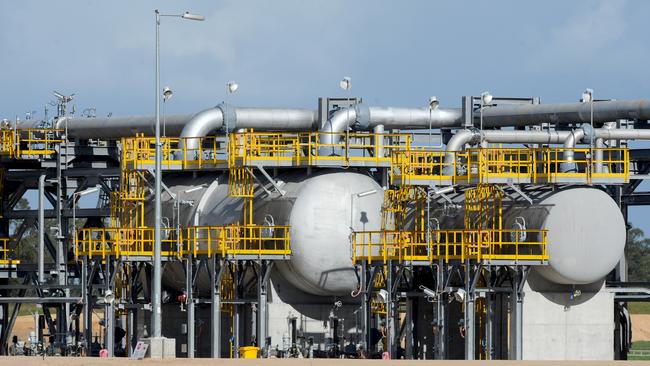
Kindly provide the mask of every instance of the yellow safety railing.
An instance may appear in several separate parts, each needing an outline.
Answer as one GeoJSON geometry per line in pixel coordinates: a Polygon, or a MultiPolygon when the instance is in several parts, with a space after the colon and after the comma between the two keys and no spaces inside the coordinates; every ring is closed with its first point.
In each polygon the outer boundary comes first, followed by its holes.
{"type": "Polygon", "coordinates": [[[629,150],[625,148],[548,148],[483,148],[469,149],[463,152],[449,152],[422,150],[399,151],[394,154],[391,165],[391,179],[393,184],[407,185],[412,184],[464,184],[497,183],[503,182],[547,184],[572,182],[581,183],[623,183],[629,181],[629,150]],[[572,158],[567,158],[567,151],[572,158]]]}
{"type": "MultiPolygon", "coordinates": [[[[337,133],[315,132],[293,133],[254,132],[254,131],[230,134],[227,150],[224,141],[215,137],[176,138],[166,137],[161,138],[162,148],[162,165],[164,169],[200,169],[204,168],[265,165],[263,166],[303,166],[334,165],[362,165],[366,166],[389,165],[394,151],[407,150],[411,148],[411,134],[337,133]],[[326,136],[334,137],[335,144],[324,141],[326,136]],[[187,148],[189,140],[199,147],[191,149],[187,148]]],[[[155,138],[140,135],[122,139],[122,161],[128,169],[138,169],[155,164],[155,138]]]]}
{"type": "Polygon", "coordinates": [[[343,133],[315,132],[293,133],[273,133],[249,131],[230,135],[230,156],[238,165],[247,166],[257,165],[282,166],[317,166],[325,164],[358,165],[374,166],[383,164],[389,166],[393,152],[410,149],[412,138],[410,134],[343,133]]]}
{"type": "Polygon", "coordinates": [[[0,154],[5,156],[9,156],[13,158],[15,156],[15,152],[17,148],[16,144],[17,134],[15,130],[3,128],[0,131],[0,154]]]}
{"type": "Polygon", "coordinates": [[[13,250],[9,248],[9,244],[12,239],[10,238],[0,238],[0,265],[6,266],[9,265],[15,265],[20,264],[20,260],[14,259],[12,258],[13,250]]]}
{"type": "MultiPolygon", "coordinates": [[[[205,226],[181,228],[163,228],[161,241],[162,245],[161,254],[166,257],[184,257],[189,255],[226,256],[252,255],[263,256],[289,256],[291,252],[289,226],[228,225],[226,226],[205,226]]],[[[141,228],[84,228],[77,231],[77,238],[75,248],[75,254],[77,258],[85,256],[106,258],[107,256],[124,257],[153,257],[154,229],[150,227],[141,228]]]]}
{"type": "Polygon", "coordinates": [[[451,152],[427,150],[408,150],[404,151],[398,151],[393,154],[391,161],[391,184],[407,185],[416,184],[421,181],[426,181],[427,185],[432,183],[441,185],[458,184],[456,183],[468,182],[469,176],[462,171],[467,172],[466,167],[469,153],[465,152],[451,152]]]}
{"type": "Polygon", "coordinates": [[[574,180],[584,180],[590,183],[596,181],[621,181],[625,182],[629,181],[629,150],[626,148],[574,148],[570,149],[566,148],[545,148],[535,150],[541,150],[539,154],[544,156],[542,163],[537,165],[543,165],[542,173],[540,176],[541,183],[545,182],[554,183],[559,181],[574,180]],[[566,154],[567,151],[573,152],[573,160],[567,159],[566,154]],[[598,157],[602,154],[602,160],[598,157]]]}
{"type": "Polygon", "coordinates": [[[58,135],[63,130],[55,129],[20,129],[0,128],[0,155],[4,155],[16,159],[26,159],[38,157],[49,157],[56,153],[56,145],[64,142],[58,135]]]}
{"type": "Polygon", "coordinates": [[[480,148],[480,149],[468,149],[468,172],[471,177],[476,177],[479,182],[488,182],[496,178],[509,179],[516,183],[532,183],[537,181],[537,175],[538,171],[537,166],[538,162],[544,162],[544,158],[540,157],[536,149],[518,148],[480,148]]]}
{"type": "Polygon", "coordinates": [[[230,225],[221,227],[207,226],[191,227],[182,229],[182,245],[179,255],[184,257],[188,254],[209,256],[216,255],[227,256],[250,255],[276,255],[287,256],[291,255],[289,226],[267,226],[245,225],[230,225]]]}
{"type": "Polygon", "coordinates": [[[428,239],[425,231],[414,232],[404,231],[378,231],[356,232],[352,235],[353,255],[353,262],[356,263],[362,260],[386,263],[390,261],[405,262],[432,262],[441,259],[447,262],[452,260],[503,261],[538,261],[542,263],[548,260],[547,243],[547,230],[430,230],[428,239]]]}
{"type": "MultiPolygon", "coordinates": [[[[226,166],[227,162],[225,140],[217,138],[215,135],[210,137],[185,138],[171,137],[161,137],[162,151],[162,165],[163,169],[196,169],[220,167],[226,166]],[[197,143],[197,148],[188,148],[188,142],[197,143]]],[[[122,164],[129,169],[141,169],[155,165],[155,138],[138,135],[136,137],[122,138],[121,142],[122,148],[122,164]]]]}
{"type": "MultiPolygon", "coordinates": [[[[77,258],[82,256],[106,258],[108,256],[114,256],[118,257],[127,256],[140,256],[149,257],[153,256],[154,233],[154,229],[150,227],[134,228],[87,228],[79,229],[76,234],[75,253],[77,258]]],[[[163,228],[161,241],[162,245],[161,251],[161,255],[166,256],[173,256],[178,252],[177,247],[177,241],[173,234],[175,229],[163,228]]]]}

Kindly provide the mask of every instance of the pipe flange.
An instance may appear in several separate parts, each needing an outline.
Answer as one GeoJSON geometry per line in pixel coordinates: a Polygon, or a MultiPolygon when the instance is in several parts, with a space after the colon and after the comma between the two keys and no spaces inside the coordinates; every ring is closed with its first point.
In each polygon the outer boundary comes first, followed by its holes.
{"type": "Polygon", "coordinates": [[[597,138],[595,129],[589,124],[584,123],[580,127],[584,132],[583,142],[584,141],[591,141],[596,139],[597,138]]]}
{"type": "Polygon", "coordinates": [[[354,105],[356,117],[354,128],[360,130],[367,130],[370,126],[370,110],[368,106],[361,104],[356,104],[354,105]]]}
{"type": "Polygon", "coordinates": [[[237,120],[236,109],[233,105],[223,102],[215,107],[220,109],[222,113],[223,117],[223,123],[222,130],[226,131],[230,133],[236,130],[237,120]]]}
{"type": "Polygon", "coordinates": [[[468,130],[473,134],[467,142],[469,145],[473,146],[478,145],[483,141],[484,137],[484,136],[483,132],[479,129],[475,128],[472,128],[468,130]]]}

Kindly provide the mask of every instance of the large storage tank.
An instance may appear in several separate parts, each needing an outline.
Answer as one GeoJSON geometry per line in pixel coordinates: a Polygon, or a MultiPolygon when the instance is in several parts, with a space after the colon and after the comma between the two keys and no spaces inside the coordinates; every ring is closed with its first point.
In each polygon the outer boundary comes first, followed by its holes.
{"type": "Polygon", "coordinates": [[[535,267],[536,271],[546,279],[559,284],[589,284],[603,279],[618,263],[624,252],[626,237],[626,227],[621,211],[612,198],[600,189],[583,187],[579,187],[550,192],[539,197],[536,203],[530,207],[517,207],[507,211],[504,217],[506,228],[515,228],[516,217],[523,217],[527,222],[527,228],[532,229],[540,228],[548,230],[548,243],[549,265],[535,267]]]}
{"type": "MultiPolygon", "coordinates": [[[[620,210],[611,197],[599,189],[588,187],[576,187],[559,190],[539,190],[531,192],[535,203],[531,204],[521,199],[514,203],[504,200],[503,221],[503,229],[548,229],[548,245],[549,263],[545,266],[534,266],[535,270],[546,279],[554,283],[576,285],[593,283],[603,279],[616,265],[622,256],[625,244],[626,232],[624,220],[620,210]]],[[[438,220],[442,229],[457,229],[463,227],[463,197],[461,194],[457,199],[459,210],[434,210],[431,215],[438,220]]],[[[531,236],[528,240],[538,240],[531,236]]]]}
{"type": "MultiPolygon", "coordinates": [[[[260,189],[256,190],[254,217],[257,224],[290,225],[292,256],[290,261],[277,261],[276,266],[278,274],[286,281],[302,291],[318,296],[347,295],[359,285],[351,259],[352,253],[350,237],[352,227],[356,230],[379,230],[381,222],[382,190],[372,177],[352,172],[336,171],[305,176],[297,172],[282,174],[277,178],[284,182],[282,189],[286,194],[281,195],[270,188],[270,195],[260,189]]],[[[622,256],[625,243],[625,225],[621,212],[611,197],[599,189],[587,187],[577,187],[567,189],[536,192],[535,204],[520,203],[504,206],[504,228],[520,228],[522,221],[527,229],[548,229],[548,241],[549,265],[534,268],[546,279],[559,284],[587,284],[601,280],[614,268],[622,256]]],[[[242,200],[228,197],[227,176],[207,175],[193,177],[179,175],[166,177],[166,184],[185,201],[193,201],[193,205],[181,205],[181,225],[222,225],[241,221],[242,200]],[[191,189],[202,184],[206,187],[198,190],[191,189]]],[[[179,290],[184,287],[184,275],[181,265],[167,265],[164,277],[166,285],[179,290]]],[[[462,229],[462,211],[451,217],[438,217],[442,229],[462,229]]],[[[163,209],[168,219],[174,218],[173,201],[165,193],[163,209]]],[[[204,276],[198,279],[199,290],[209,289],[209,280],[204,276]]],[[[447,211],[433,209],[432,217],[447,211]]]]}
{"type": "MultiPolygon", "coordinates": [[[[329,172],[306,176],[301,172],[283,174],[276,178],[284,182],[281,187],[285,194],[281,195],[268,186],[271,195],[257,188],[254,203],[254,216],[257,225],[290,225],[292,257],[290,261],[277,261],[275,267],[282,278],[302,291],[315,295],[347,295],[359,285],[354,271],[350,240],[351,230],[379,230],[381,222],[381,208],[383,200],[383,191],[373,178],[359,173],[343,171],[329,172]]],[[[180,206],[181,226],[192,225],[224,225],[242,220],[242,200],[228,197],[227,175],[220,176],[209,174],[193,177],[186,175],[171,175],[165,178],[165,184],[186,203],[180,206]],[[205,188],[193,189],[203,184],[205,188]]],[[[165,268],[164,281],[166,285],[179,291],[184,288],[184,276],[182,265],[170,263],[165,268]]],[[[163,194],[163,214],[167,221],[174,222],[174,204],[168,194],[163,194]]],[[[199,291],[207,291],[210,282],[207,276],[200,276],[197,283],[199,291]]]]}

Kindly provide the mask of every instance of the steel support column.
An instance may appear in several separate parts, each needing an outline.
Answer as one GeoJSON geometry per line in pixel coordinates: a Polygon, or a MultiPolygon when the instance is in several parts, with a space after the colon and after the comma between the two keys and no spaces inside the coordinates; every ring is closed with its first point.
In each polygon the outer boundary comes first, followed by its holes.
{"type": "Polygon", "coordinates": [[[187,328],[187,358],[195,358],[195,307],[193,293],[194,293],[193,278],[194,269],[192,256],[190,254],[187,259],[186,268],[186,284],[187,328]]]}
{"type": "Polygon", "coordinates": [[[404,328],[405,334],[405,359],[413,359],[413,306],[413,302],[411,298],[407,296],[406,301],[406,305],[405,324],[404,328]]]}
{"type": "Polygon", "coordinates": [[[227,265],[222,259],[217,260],[216,255],[212,257],[211,285],[212,289],[211,297],[211,320],[212,324],[211,329],[211,339],[212,343],[211,348],[211,358],[221,358],[221,352],[221,290],[220,286],[222,277],[227,265]]]}
{"type": "Polygon", "coordinates": [[[81,295],[83,307],[82,311],[84,320],[83,323],[83,330],[84,346],[88,351],[91,343],[90,337],[91,335],[88,330],[91,326],[92,322],[88,322],[91,315],[88,286],[88,269],[87,271],[88,260],[86,256],[82,257],[81,272],[81,295]]]}
{"type": "Polygon", "coordinates": [[[523,289],[530,271],[530,267],[526,266],[521,267],[517,266],[515,276],[517,279],[517,286],[514,287],[515,295],[515,321],[516,333],[515,344],[515,351],[516,360],[523,360],[523,304],[524,296],[523,289]]]}
{"type": "Polygon", "coordinates": [[[513,275],[513,286],[511,300],[512,311],[511,322],[511,338],[510,342],[512,349],[510,357],[516,360],[522,360],[522,334],[523,326],[522,322],[523,302],[523,295],[520,290],[522,286],[522,280],[520,277],[520,267],[516,265],[513,275]]]}
{"type": "Polygon", "coordinates": [[[395,338],[397,333],[395,321],[395,309],[394,305],[393,282],[394,282],[393,267],[392,261],[389,261],[387,265],[386,288],[388,293],[386,301],[386,324],[387,330],[386,334],[387,340],[387,350],[392,358],[396,356],[396,349],[395,338]]]}
{"type": "MultiPolygon", "coordinates": [[[[66,178],[62,175],[62,170],[67,167],[67,147],[65,147],[66,152],[65,155],[61,153],[61,146],[57,146],[58,152],[56,155],[56,203],[55,207],[56,215],[56,259],[55,257],[58,284],[63,286],[67,284],[67,253],[67,246],[65,240],[67,233],[67,220],[63,218],[64,204],[63,199],[66,178]],[[63,161],[64,156],[66,160],[63,161]]],[[[70,304],[60,304],[57,310],[57,320],[59,333],[56,338],[62,345],[67,346],[68,318],[70,314],[70,304]]],[[[70,291],[66,288],[64,291],[66,297],[70,297],[70,291]]]]}
{"type": "Polygon", "coordinates": [[[494,318],[493,310],[494,306],[493,297],[493,293],[489,291],[489,286],[488,288],[488,292],[485,293],[486,310],[485,319],[485,340],[486,356],[487,360],[492,360],[494,355],[493,336],[494,329],[493,328],[494,318]]]}
{"type": "Polygon", "coordinates": [[[361,299],[362,325],[362,337],[364,349],[368,354],[369,357],[372,350],[370,348],[371,342],[371,324],[372,320],[371,309],[371,295],[373,288],[374,281],[375,267],[369,267],[367,261],[363,260],[361,266],[362,269],[360,290],[362,293],[361,299]]]}
{"type": "Polygon", "coordinates": [[[267,307],[269,278],[273,264],[273,262],[266,260],[262,260],[260,263],[260,269],[258,273],[258,301],[257,338],[258,346],[261,350],[263,357],[265,354],[265,350],[267,347],[266,340],[268,332],[268,320],[267,307]]]}
{"type": "Polygon", "coordinates": [[[443,259],[439,259],[436,271],[436,281],[438,297],[436,301],[436,314],[437,337],[436,342],[437,346],[436,359],[443,360],[446,356],[446,337],[445,314],[445,305],[443,298],[445,291],[445,271],[443,259]]]}
{"type": "MultiPolygon", "coordinates": [[[[114,331],[115,325],[115,321],[114,316],[115,312],[114,301],[105,302],[105,347],[108,353],[108,357],[114,357],[114,341],[115,335],[114,331]]],[[[111,285],[112,283],[111,278],[112,278],[110,265],[111,261],[111,257],[109,255],[106,260],[105,275],[104,279],[105,281],[105,297],[107,291],[112,291],[111,285]]]]}
{"type": "Polygon", "coordinates": [[[232,274],[234,283],[234,293],[233,316],[233,324],[232,345],[234,352],[234,358],[239,358],[240,338],[240,306],[238,303],[239,298],[240,300],[241,292],[240,293],[241,280],[240,275],[244,275],[245,269],[240,270],[240,262],[235,262],[233,266],[235,268],[232,274]]]}
{"type": "Polygon", "coordinates": [[[472,284],[472,269],[469,260],[466,260],[465,265],[465,314],[464,318],[465,332],[465,360],[475,360],[475,319],[474,292],[472,284]]]}
{"type": "Polygon", "coordinates": [[[38,185],[38,282],[41,284],[45,283],[44,264],[45,238],[45,219],[44,215],[45,207],[45,193],[44,189],[45,185],[45,174],[44,172],[39,176],[38,185]]]}

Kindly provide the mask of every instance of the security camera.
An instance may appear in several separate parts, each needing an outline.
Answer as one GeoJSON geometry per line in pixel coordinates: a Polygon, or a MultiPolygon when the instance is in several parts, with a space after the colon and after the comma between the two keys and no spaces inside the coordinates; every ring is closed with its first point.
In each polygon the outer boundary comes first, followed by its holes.
{"type": "Polygon", "coordinates": [[[466,295],[466,291],[464,289],[460,288],[458,288],[454,293],[453,295],[455,300],[461,303],[463,303],[465,299],[466,295]]]}
{"type": "Polygon", "coordinates": [[[389,298],[389,294],[387,290],[381,288],[377,294],[378,300],[383,303],[385,303],[387,302],[389,298]]]}
{"type": "Polygon", "coordinates": [[[422,285],[421,286],[420,284],[419,289],[423,291],[423,292],[427,298],[434,299],[437,297],[437,293],[433,290],[422,285]]]}

